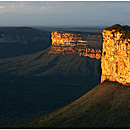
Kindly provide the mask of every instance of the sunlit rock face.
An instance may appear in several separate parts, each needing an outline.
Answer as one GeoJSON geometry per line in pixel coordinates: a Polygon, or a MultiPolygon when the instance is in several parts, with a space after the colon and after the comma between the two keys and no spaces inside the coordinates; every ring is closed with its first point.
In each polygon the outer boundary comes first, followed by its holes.
{"type": "Polygon", "coordinates": [[[49,53],[58,53],[67,54],[76,53],[80,55],[81,56],[87,56],[93,58],[100,59],[101,57],[101,48],[102,38],[100,34],[91,35],[88,33],[75,33],[60,31],[55,31],[51,33],[52,37],[51,36],[52,41],[52,45],[50,49],[49,53]]]}
{"type": "Polygon", "coordinates": [[[130,27],[126,26],[116,25],[112,25],[114,26],[104,29],[102,35],[103,33],[103,48],[101,62],[102,74],[101,78],[101,82],[103,82],[105,80],[116,81],[123,84],[128,85],[130,84],[130,27]]]}

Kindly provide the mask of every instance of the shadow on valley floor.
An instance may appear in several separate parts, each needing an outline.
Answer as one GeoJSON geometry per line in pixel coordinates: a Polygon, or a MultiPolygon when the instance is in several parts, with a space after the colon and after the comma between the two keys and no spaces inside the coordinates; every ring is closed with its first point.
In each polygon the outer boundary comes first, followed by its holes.
{"type": "Polygon", "coordinates": [[[48,49],[43,51],[33,54],[12,58],[0,59],[0,93],[1,91],[0,98],[0,128],[6,128],[17,124],[21,124],[50,113],[60,108],[65,106],[80,97],[87,92],[97,85],[100,81],[101,68],[100,67],[100,60],[92,58],[79,56],[76,54],[67,55],[55,54],[48,54],[48,49]]]}
{"type": "Polygon", "coordinates": [[[90,90],[100,82],[100,75],[96,75],[92,76],[92,75],[85,77],[87,76],[60,76],[52,75],[54,76],[33,77],[11,76],[7,74],[1,74],[0,77],[0,93],[1,91],[0,98],[0,127],[2,128],[6,128],[16,124],[27,122],[34,119],[35,118],[45,115],[66,105],[77,99],[90,90]]]}

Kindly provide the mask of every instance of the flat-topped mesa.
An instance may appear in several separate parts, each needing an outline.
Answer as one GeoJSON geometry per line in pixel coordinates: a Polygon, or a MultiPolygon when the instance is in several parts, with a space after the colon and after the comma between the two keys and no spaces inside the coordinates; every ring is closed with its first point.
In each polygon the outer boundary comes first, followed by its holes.
{"type": "Polygon", "coordinates": [[[87,43],[87,41],[83,40],[83,38],[80,33],[79,35],[78,33],[76,34],[68,32],[59,31],[55,31],[53,32],[52,32],[51,36],[52,34],[51,40],[52,38],[52,45],[58,45],[67,46],[71,46],[82,45],[82,42],[84,46],[84,43],[87,43]]]}
{"type": "Polygon", "coordinates": [[[52,45],[50,49],[49,53],[60,53],[65,54],[76,53],[80,55],[81,56],[88,56],[92,58],[100,59],[101,57],[101,51],[100,46],[101,46],[100,44],[98,48],[97,41],[98,41],[102,42],[101,34],[90,35],[89,33],[74,32],[64,31],[66,32],[62,31],[54,31],[51,33],[52,45]],[[97,40],[93,40],[95,38],[99,40],[95,41],[97,40]]]}
{"type": "Polygon", "coordinates": [[[130,83],[130,27],[128,26],[122,26],[117,24],[110,27],[104,29],[102,35],[103,33],[103,46],[101,62],[102,74],[101,78],[101,82],[103,82],[105,80],[116,81],[125,85],[129,85],[130,83]]]}

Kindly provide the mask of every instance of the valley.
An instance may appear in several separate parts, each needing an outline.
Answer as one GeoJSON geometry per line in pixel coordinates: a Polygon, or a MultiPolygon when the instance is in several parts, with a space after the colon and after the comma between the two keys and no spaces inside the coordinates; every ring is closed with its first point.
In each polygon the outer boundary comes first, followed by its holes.
{"type": "MultiPolygon", "coordinates": [[[[1,128],[5,128],[32,120],[38,117],[43,116],[63,107],[80,97],[84,94],[89,91],[100,82],[101,71],[100,64],[100,59],[92,58],[88,56],[79,56],[79,54],[74,52],[70,54],[68,53],[62,54],[64,53],[51,53],[53,48],[53,45],[50,45],[47,49],[39,48],[43,50],[33,53],[28,52],[28,54],[24,55],[23,54],[19,55],[17,52],[20,50],[16,47],[19,50],[15,53],[20,56],[15,57],[13,56],[11,57],[6,55],[6,59],[1,51],[1,57],[3,56],[0,60],[0,86],[1,84],[0,91],[2,92],[0,100],[1,109],[0,114],[0,124],[1,128]],[[95,80],[95,82],[92,81],[95,80]]],[[[16,35],[11,33],[5,40],[5,47],[6,45],[6,40],[13,35],[16,35]]],[[[9,50],[5,50],[7,54],[12,53],[11,47],[9,50]]],[[[13,42],[8,42],[7,47],[11,46],[13,42]]],[[[42,42],[43,46],[49,42],[46,41],[42,42]]],[[[31,42],[27,48],[31,46],[33,42],[29,41],[31,42]]],[[[98,42],[98,46],[100,46],[102,42],[98,42]]],[[[43,36],[48,37],[48,35],[46,36],[46,32],[43,36]]],[[[36,52],[38,50],[34,47],[33,47],[36,52]]],[[[93,44],[89,43],[91,48],[93,44]]],[[[22,32],[20,35],[22,38],[22,32]]],[[[11,38],[17,40],[17,38],[11,38]]],[[[25,50],[22,47],[21,50],[25,50]]],[[[21,27],[21,32],[23,29],[21,27]]],[[[29,37],[25,35],[26,38],[29,37]]],[[[15,42],[13,44],[15,47],[15,42]]],[[[27,35],[31,35],[31,33],[27,35]]],[[[23,44],[25,43],[20,42],[23,44]]]]}
{"type": "Polygon", "coordinates": [[[130,129],[130,21],[129,15],[130,11],[130,1],[0,1],[0,85],[0,128],[3,129],[121,129],[130,129]]]}
{"type": "Polygon", "coordinates": [[[2,92],[0,95],[0,127],[3,128],[10,128],[10,127],[15,125],[24,123],[34,119],[38,117],[43,116],[63,107],[75,100],[84,94],[88,91],[92,89],[95,85],[99,83],[98,79],[97,82],[93,83],[92,81],[88,81],[91,79],[86,80],[86,77],[76,77],[78,78],[68,77],[66,78],[62,76],[63,77],[53,76],[49,76],[38,78],[34,77],[36,78],[19,77],[17,76],[16,78],[11,76],[7,81],[7,77],[5,80],[3,78],[0,82],[0,91],[2,92]]]}

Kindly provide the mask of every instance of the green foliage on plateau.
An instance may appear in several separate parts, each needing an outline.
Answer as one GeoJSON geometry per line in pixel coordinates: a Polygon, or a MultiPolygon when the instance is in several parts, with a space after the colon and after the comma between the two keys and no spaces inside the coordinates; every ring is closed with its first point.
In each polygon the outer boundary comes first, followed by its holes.
{"type": "Polygon", "coordinates": [[[111,27],[107,27],[103,30],[108,30],[112,31],[113,29],[120,32],[123,31],[130,30],[130,27],[128,26],[122,26],[118,24],[114,24],[116,25],[112,25],[111,27]]]}
{"type": "MultiPolygon", "coordinates": [[[[48,115],[37,119],[25,125],[24,124],[24,128],[130,128],[130,88],[128,85],[127,87],[115,82],[106,81],[103,83],[101,83],[82,97],[63,108],[48,115]]],[[[23,125],[17,126],[17,128],[23,128],[23,125]]]]}
{"type": "Polygon", "coordinates": [[[129,39],[130,37],[130,27],[126,25],[122,26],[118,24],[114,24],[116,25],[112,25],[111,27],[107,27],[103,30],[110,30],[108,31],[116,30],[116,31],[121,33],[124,34],[120,37],[123,39],[129,39]]]}

